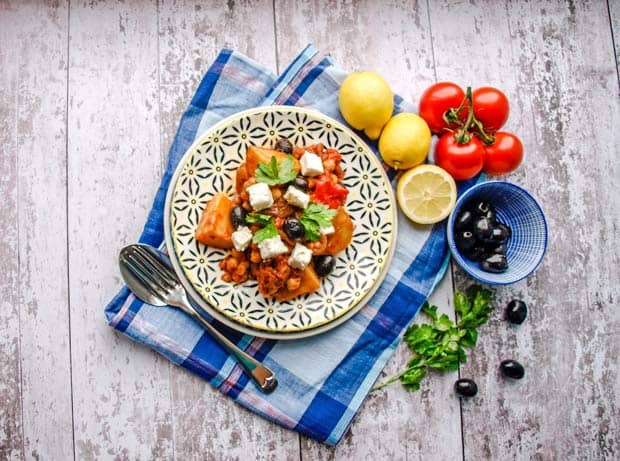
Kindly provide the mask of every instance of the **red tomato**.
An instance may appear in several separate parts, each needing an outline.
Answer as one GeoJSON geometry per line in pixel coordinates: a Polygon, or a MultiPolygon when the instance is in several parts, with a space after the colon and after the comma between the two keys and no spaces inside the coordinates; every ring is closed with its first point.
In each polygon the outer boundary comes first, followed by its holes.
{"type": "Polygon", "coordinates": [[[439,82],[426,89],[421,98],[419,106],[419,114],[427,123],[431,131],[436,134],[443,134],[448,126],[443,119],[444,113],[451,108],[458,108],[465,98],[465,92],[457,85],[450,82],[439,82]]]}
{"type": "Polygon", "coordinates": [[[436,146],[435,155],[435,163],[452,175],[455,180],[464,180],[472,178],[481,171],[484,163],[485,149],[481,141],[473,135],[468,143],[460,144],[456,141],[454,134],[450,133],[445,133],[439,140],[436,146]]]}
{"type": "Polygon", "coordinates": [[[521,141],[514,134],[506,132],[497,132],[495,135],[495,142],[491,145],[485,146],[486,154],[483,170],[487,173],[494,175],[503,175],[514,171],[521,163],[523,156],[523,147],[521,141]]]}
{"type": "Polygon", "coordinates": [[[345,203],[348,192],[346,188],[339,184],[332,183],[328,177],[323,179],[319,179],[316,183],[314,193],[312,197],[315,202],[319,202],[329,206],[329,207],[336,209],[345,203]]]}
{"type": "Polygon", "coordinates": [[[474,116],[481,122],[485,129],[491,132],[495,132],[504,125],[508,118],[509,114],[509,103],[507,98],[503,92],[496,88],[490,87],[482,87],[474,90],[472,96],[474,112],[474,116]]]}

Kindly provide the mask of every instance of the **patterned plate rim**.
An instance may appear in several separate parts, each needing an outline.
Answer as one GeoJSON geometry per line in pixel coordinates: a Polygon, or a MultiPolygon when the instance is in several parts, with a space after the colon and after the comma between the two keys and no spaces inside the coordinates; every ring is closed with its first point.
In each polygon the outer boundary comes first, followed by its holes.
{"type": "Polygon", "coordinates": [[[364,141],[357,135],[341,123],[318,111],[294,106],[266,106],[246,110],[229,116],[212,126],[189,147],[180,160],[171,179],[166,196],[164,215],[165,223],[164,227],[165,241],[173,267],[179,276],[183,285],[195,302],[211,316],[233,329],[249,335],[273,339],[295,339],[307,337],[322,333],[336,327],[349,319],[361,309],[376,292],[385,278],[394,254],[397,238],[398,226],[395,197],[390,181],[376,156],[364,141]],[[179,260],[174,242],[171,218],[173,197],[179,179],[187,160],[212,132],[220,130],[232,122],[240,118],[279,111],[304,114],[319,118],[340,128],[363,148],[362,154],[368,157],[371,163],[381,175],[385,183],[390,205],[393,225],[387,254],[378,276],[372,286],[367,289],[366,293],[335,317],[331,319],[308,327],[291,330],[281,330],[256,328],[239,322],[225,314],[202,296],[188,277],[179,260]]]}

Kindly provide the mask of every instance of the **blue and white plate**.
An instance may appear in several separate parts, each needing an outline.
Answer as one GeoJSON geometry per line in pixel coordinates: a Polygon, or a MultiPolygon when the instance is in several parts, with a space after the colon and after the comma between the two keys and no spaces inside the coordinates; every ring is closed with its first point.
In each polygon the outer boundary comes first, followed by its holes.
{"type": "Polygon", "coordinates": [[[218,123],[193,144],[178,164],[167,195],[165,214],[167,220],[166,241],[173,264],[185,287],[207,312],[233,328],[250,334],[281,339],[310,336],[334,327],[349,318],[363,306],[384,278],[393,253],[397,227],[394,196],[390,183],[377,157],[359,137],[340,123],[318,112],[289,106],[273,106],[254,109],[236,114],[218,123]],[[349,191],[346,209],[355,224],[353,239],[348,248],[337,255],[334,272],[322,279],[319,291],[285,302],[280,302],[260,294],[255,280],[238,285],[222,281],[219,263],[229,252],[208,247],[195,240],[194,233],[206,203],[215,193],[222,192],[234,196],[236,168],[245,160],[248,145],[273,147],[279,137],[287,137],[297,146],[321,143],[340,152],[345,173],[344,182],[349,191]]]}

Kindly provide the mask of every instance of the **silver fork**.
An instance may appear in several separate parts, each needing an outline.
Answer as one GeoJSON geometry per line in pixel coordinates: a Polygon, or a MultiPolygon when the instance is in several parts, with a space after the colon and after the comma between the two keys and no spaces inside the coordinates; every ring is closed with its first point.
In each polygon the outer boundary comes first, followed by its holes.
{"type": "Polygon", "coordinates": [[[273,372],[255,359],[240,349],[201,316],[190,303],[185,290],[173,269],[159,254],[157,250],[147,245],[139,244],[132,244],[122,249],[119,256],[119,264],[122,276],[129,287],[139,299],[152,305],[161,306],[168,305],[178,307],[197,321],[234,357],[263,392],[268,393],[272,392],[277,386],[277,381],[273,372]]]}

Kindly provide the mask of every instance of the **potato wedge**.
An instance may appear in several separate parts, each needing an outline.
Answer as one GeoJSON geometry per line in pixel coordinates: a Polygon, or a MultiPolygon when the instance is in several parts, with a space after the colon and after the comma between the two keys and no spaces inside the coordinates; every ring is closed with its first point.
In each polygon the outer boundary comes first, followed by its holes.
{"type": "Polygon", "coordinates": [[[234,230],[231,217],[232,202],[225,193],[217,193],[206,205],[201,216],[200,221],[195,233],[196,240],[208,246],[225,249],[233,248],[232,237],[234,230]]]}
{"type": "Polygon", "coordinates": [[[320,285],[320,280],[311,264],[306,267],[302,273],[300,286],[296,290],[290,291],[284,287],[277,292],[273,297],[279,301],[286,301],[307,293],[313,292],[319,289],[320,285]]]}
{"type": "MultiPolygon", "coordinates": [[[[248,176],[254,175],[259,162],[268,163],[271,161],[272,156],[275,156],[277,161],[280,162],[289,155],[282,152],[266,148],[254,146],[249,146],[247,152],[246,161],[245,163],[248,176]]],[[[295,166],[292,168],[297,171],[300,171],[300,165],[298,160],[294,159],[295,166]]]]}
{"type": "Polygon", "coordinates": [[[340,207],[337,212],[332,221],[332,224],[335,229],[334,233],[327,235],[327,241],[325,249],[315,254],[325,255],[327,254],[334,255],[345,249],[350,243],[353,237],[354,225],[350,217],[344,208],[340,207]]]}

